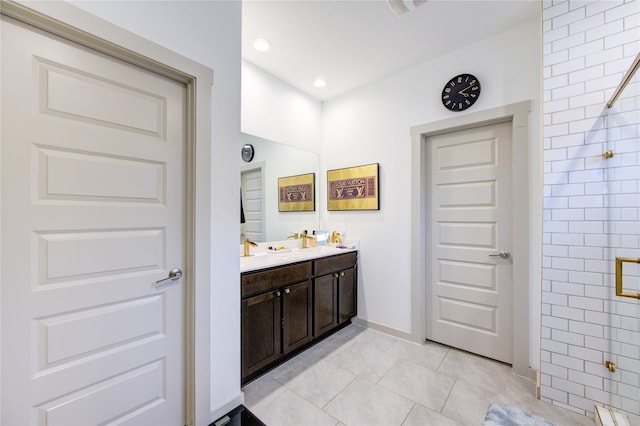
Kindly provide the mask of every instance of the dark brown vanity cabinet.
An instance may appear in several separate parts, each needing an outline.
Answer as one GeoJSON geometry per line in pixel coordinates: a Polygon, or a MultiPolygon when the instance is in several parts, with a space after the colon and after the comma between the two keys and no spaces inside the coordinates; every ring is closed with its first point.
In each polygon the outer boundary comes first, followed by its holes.
{"type": "Polygon", "coordinates": [[[314,336],[318,337],[327,332],[346,322],[356,315],[357,299],[357,276],[356,272],[357,264],[357,252],[351,252],[346,254],[317,259],[314,262],[314,336]]]}
{"type": "Polygon", "coordinates": [[[241,330],[242,352],[241,368],[243,380],[297,348],[311,341],[313,337],[312,317],[312,261],[242,274],[241,330]]]}
{"type": "Polygon", "coordinates": [[[244,383],[285,359],[287,355],[343,325],[356,315],[357,297],[356,251],[252,272],[246,272],[241,275],[241,316],[242,351],[241,366],[242,382],[244,383]]]}

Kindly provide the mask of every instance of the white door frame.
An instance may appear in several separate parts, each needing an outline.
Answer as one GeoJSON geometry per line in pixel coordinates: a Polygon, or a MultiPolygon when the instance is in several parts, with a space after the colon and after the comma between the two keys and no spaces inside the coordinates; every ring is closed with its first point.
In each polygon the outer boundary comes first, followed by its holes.
{"type": "Polygon", "coordinates": [[[185,151],[186,189],[185,222],[185,282],[185,338],[184,359],[185,367],[185,425],[210,424],[210,317],[210,232],[211,202],[210,187],[206,184],[211,181],[211,87],[213,83],[213,71],[206,67],[64,2],[30,2],[24,4],[1,0],[0,13],[76,43],[180,82],[186,86],[185,151]]]}
{"type": "Polygon", "coordinates": [[[506,121],[512,121],[513,211],[513,291],[513,369],[516,374],[532,378],[536,372],[530,368],[529,357],[529,339],[530,243],[530,149],[529,114],[531,110],[531,101],[517,103],[421,125],[411,127],[412,181],[411,231],[412,323],[412,338],[417,342],[424,342],[426,335],[426,301],[429,275],[426,270],[426,260],[429,256],[430,227],[425,225],[429,219],[428,191],[429,185],[426,139],[430,136],[506,121]]]}

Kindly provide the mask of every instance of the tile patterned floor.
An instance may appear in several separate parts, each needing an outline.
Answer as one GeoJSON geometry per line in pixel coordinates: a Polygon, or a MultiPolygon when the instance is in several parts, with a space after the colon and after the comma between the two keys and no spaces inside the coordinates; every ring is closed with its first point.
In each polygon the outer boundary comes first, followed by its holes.
{"type": "Polygon", "coordinates": [[[397,339],[388,335],[354,325],[350,325],[245,386],[245,406],[269,426],[286,425],[298,426],[315,425],[350,426],[398,425],[477,426],[482,424],[489,404],[495,402],[510,404],[564,426],[595,425],[593,419],[536,399],[533,382],[513,375],[509,366],[434,343],[420,345],[397,339]]]}

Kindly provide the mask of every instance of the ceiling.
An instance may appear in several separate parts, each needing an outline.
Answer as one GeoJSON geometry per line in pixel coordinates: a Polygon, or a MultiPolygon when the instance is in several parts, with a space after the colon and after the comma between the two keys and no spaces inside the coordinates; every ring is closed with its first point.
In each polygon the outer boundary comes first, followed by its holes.
{"type": "Polygon", "coordinates": [[[385,0],[243,0],[242,57],[250,62],[319,100],[324,101],[366,84],[494,34],[536,18],[541,12],[541,2],[536,0],[431,0],[400,16],[395,15],[385,0]],[[272,44],[271,51],[264,53],[258,52],[251,46],[256,38],[267,38],[272,44]],[[315,88],[312,83],[319,76],[327,81],[327,87],[315,88]]]}

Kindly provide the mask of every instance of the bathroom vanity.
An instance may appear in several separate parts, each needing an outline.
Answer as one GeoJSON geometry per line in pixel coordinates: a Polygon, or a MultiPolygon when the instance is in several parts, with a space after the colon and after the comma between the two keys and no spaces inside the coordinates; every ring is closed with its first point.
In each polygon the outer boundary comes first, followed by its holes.
{"type": "Polygon", "coordinates": [[[242,347],[241,372],[243,384],[272,368],[304,349],[348,324],[356,314],[357,304],[357,251],[353,249],[339,249],[332,247],[318,247],[306,250],[302,249],[291,253],[267,255],[270,259],[260,259],[260,255],[241,263],[241,321],[242,347]]]}

